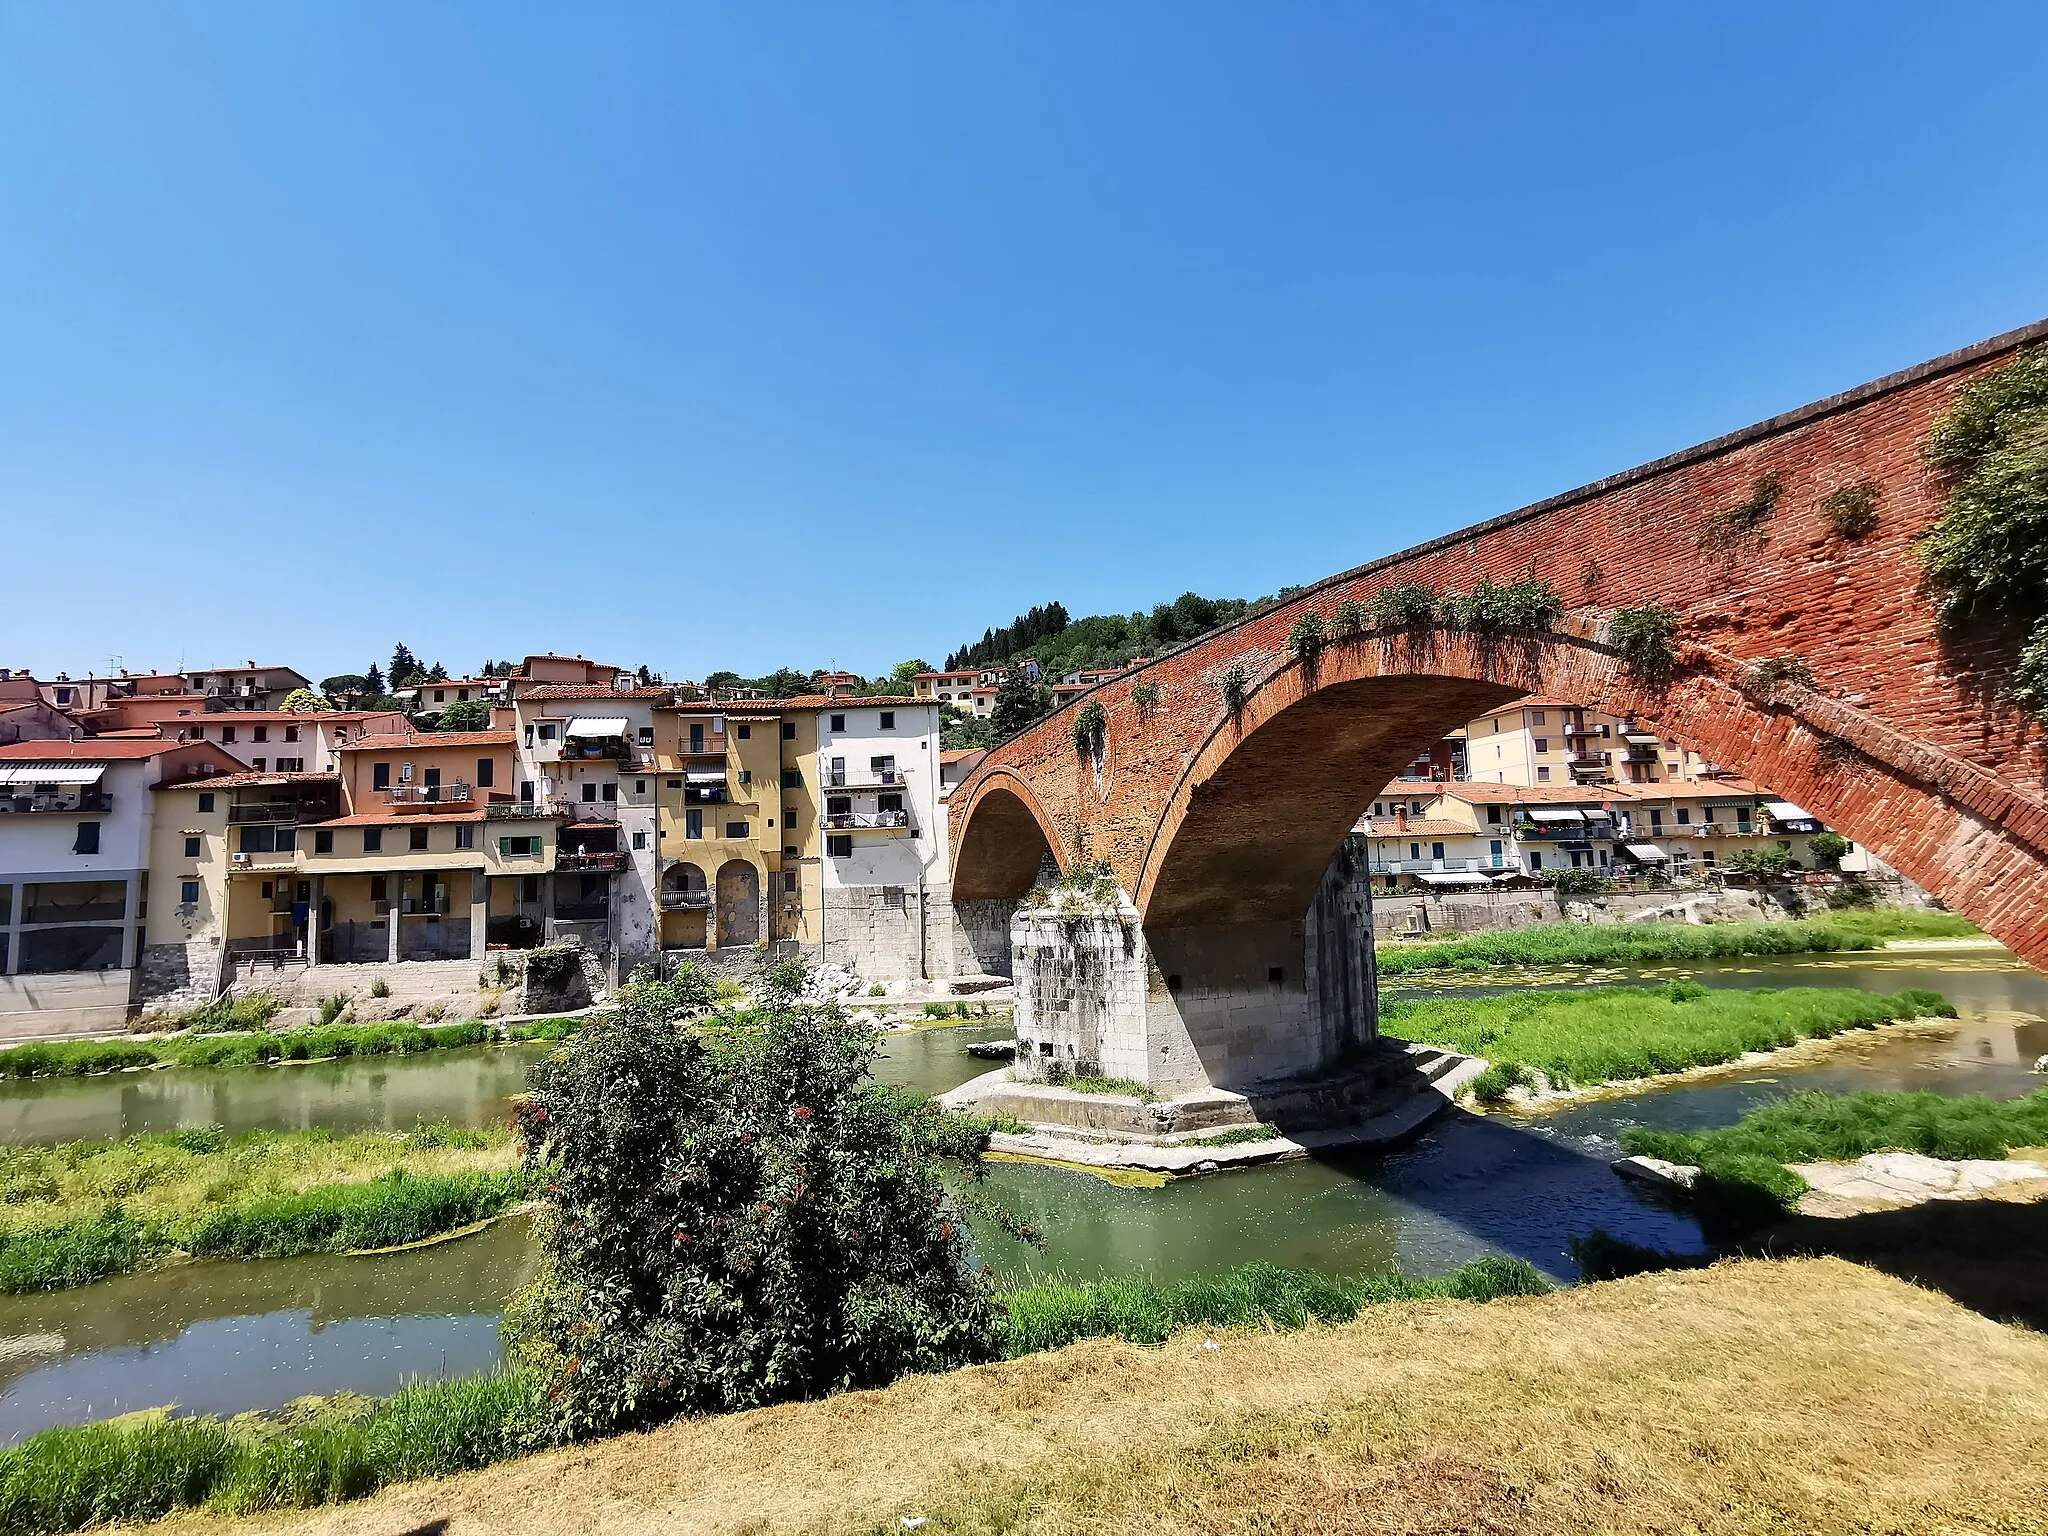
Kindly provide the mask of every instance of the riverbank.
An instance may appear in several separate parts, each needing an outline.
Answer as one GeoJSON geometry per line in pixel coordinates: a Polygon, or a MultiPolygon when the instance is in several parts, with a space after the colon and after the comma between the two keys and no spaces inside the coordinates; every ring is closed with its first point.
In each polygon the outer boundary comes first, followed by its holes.
{"type": "Polygon", "coordinates": [[[1955,1016],[1955,1009],[1935,992],[1912,988],[1889,996],[1843,988],[1738,991],[1713,990],[1682,980],[1656,989],[1612,988],[1477,997],[1397,999],[1383,1005],[1380,1028],[1388,1035],[1485,1058],[1492,1064],[1470,1084],[1474,1098],[1493,1103],[1528,1099],[1607,1084],[1637,1082],[1731,1062],[1807,1040],[1904,1020],[1955,1016]]]}
{"type": "Polygon", "coordinates": [[[1158,1349],[1098,1340],[1016,1362],[902,1381],[884,1390],[690,1422],[383,1493],[359,1505],[226,1521],[207,1513],[173,1518],[167,1532],[315,1530],[333,1536],[430,1529],[580,1533],[878,1531],[921,1519],[923,1531],[1573,1531],[1597,1529],[1751,1532],[1763,1526],[1833,1533],[1940,1528],[2039,1530],[2048,1487],[2048,1338],[1993,1324],[1937,1295],[1838,1261],[1742,1262],[1476,1306],[1429,1300],[1370,1309],[1350,1324],[1285,1333],[1180,1333],[1158,1349]]]}
{"type": "Polygon", "coordinates": [[[1810,920],[1705,924],[1650,922],[1604,925],[1560,923],[1423,944],[1379,944],[1375,956],[1381,976],[1391,977],[1441,971],[1477,971],[1502,966],[1643,964],[1704,959],[1878,950],[1893,942],[1982,937],[1980,929],[1954,914],[1892,909],[1841,912],[1810,920]]]}
{"type": "Polygon", "coordinates": [[[67,1077],[163,1068],[265,1066],[285,1062],[315,1062],[359,1056],[402,1055],[483,1044],[554,1041],[575,1032],[580,1020],[550,1018],[510,1026],[483,1019],[423,1026],[405,1020],[365,1025],[326,1024],[272,1032],[263,1029],[146,1040],[123,1038],[82,1041],[31,1042],[0,1050],[0,1078],[67,1077]]]}
{"type": "Polygon", "coordinates": [[[410,1133],[251,1132],[231,1138],[216,1130],[181,1131],[94,1142],[0,1147],[0,1291],[14,1293],[69,1288],[183,1255],[246,1258],[393,1248],[460,1229],[508,1210],[525,1192],[518,1151],[510,1132],[423,1126],[410,1133]]]}

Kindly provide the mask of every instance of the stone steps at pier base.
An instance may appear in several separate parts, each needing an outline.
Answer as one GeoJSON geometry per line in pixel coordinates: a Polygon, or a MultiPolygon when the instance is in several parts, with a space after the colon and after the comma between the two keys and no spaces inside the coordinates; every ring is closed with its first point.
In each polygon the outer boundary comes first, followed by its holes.
{"type": "Polygon", "coordinates": [[[1031,1128],[1027,1135],[997,1135],[996,1150],[1100,1166],[1174,1173],[1207,1171],[1345,1147],[1382,1145],[1414,1133],[1454,1100],[1456,1092],[1485,1064],[1438,1048],[1385,1040],[1326,1074],[1248,1085],[1243,1091],[1206,1087],[1168,1098],[1086,1093],[1050,1083],[1012,1080],[1008,1067],[985,1074],[940,1097],[948,1108],[1021,1121],[1031,1128]],[[1218,1135],[1261,1125],[1272,1125],[1277,1135],[1220,1146],[1203,1144],[1218,1135]]]}

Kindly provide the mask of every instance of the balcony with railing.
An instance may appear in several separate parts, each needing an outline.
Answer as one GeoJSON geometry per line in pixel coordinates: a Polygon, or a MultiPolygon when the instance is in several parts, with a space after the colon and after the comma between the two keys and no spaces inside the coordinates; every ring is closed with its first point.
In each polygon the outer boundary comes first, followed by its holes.
{"type": "Polygon", "coordinates": [[[445,805],[467,805],[473,798],[473,786],[466,781],[455,780],[437,784],[405,784],[390,786],[383,791],[390,808],[403,812],[445,805]]]}
{"type": "Polygon", "coordinates": [[[704,911],[709,909],[712,903],[712,893],[707,889],[664,889],[659,896],[662,911],[704,911]]]}
{"type": "Polygon", "coordinates": [[[1613,840],[1621,831],[1613,819],[1603,816],[1587,816],[1580,820],[1554,822],[1516,819],[1513,832],[1518,839],[1542,842],[1613,840]]]}
{"type": "Polygon", "coordinates": [[[912,824],[908,810],[878,810],[871,812],[828,813],[822,819],[823,828],[828,831],[878,830],[895,830],[908,829],[912,824]]]}
{"type": "Polygon", "coordinates": [[[571,814],[569,806],[550,797],[540,797],[533,800],[492,799],[484,806],[485,820],[532,820],[553,819],[571,814]]]}
{"type": "Polygon", "coordinates": [[[1378,875],[1418,875],[1428,873],[1481,873],[1494,874],[1520,872],[1522,867],[1520,860],[1514,856],[1504,854],[1466,857],[1372,860],[1371,873],[1378,875]]]}
{"type": "Polygon", "coordinates": [[[311,820],[321,819],[319,814],[295,801],[268,801],[248,803],[238,803],[230,807],[228,819],[231,825],[284,825],[295,824],[302,819],[311,820]]]}
{"type": "Polygon", "coordinates": [[[622,851],[557,851],[555,866],[556,872],[604,873],[619,873],[630,867],[630,854],[622,851]]]}
{"type": "Polygon", "coordinates": [[[23,793],[27,786],[14,786],[9,789],[0,789],[0,813],[42,814],[97,814],[111,812],[115,798],[109,793],[95,787],[39,788],[23,793]]]}
{"type": "Polygon", "coordinates": [[[895,769],[871,770],[866,772],[828,769],[821,775],[821,787],[855,792],[902,788],[907,781],[903,770],[895,769]]]}

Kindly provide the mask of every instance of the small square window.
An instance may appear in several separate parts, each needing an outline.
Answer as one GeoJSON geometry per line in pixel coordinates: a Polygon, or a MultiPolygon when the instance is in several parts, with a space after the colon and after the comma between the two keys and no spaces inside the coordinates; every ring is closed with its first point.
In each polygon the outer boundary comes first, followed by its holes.
{"type": "Polygon", "coordinates": [[[415,826],[408,829],[409,833],[409,851],[427,851],[429,844],[429,836],[430,828],[423,826],[415,826]]]}
{"type": "Polygon", "coordinates": [[[465,824],[456,826],[455,833],[455,847],[460,850],[469,850],[475,848],[475,829],[473,825],[465,824]]]}
{"type": "Polygon", "coordinates": [[[184,851],[184,858],[197,858],[201,857],[202,838],[197,836],[188,836],[183,839],[184,851]]]}
{"type": "Polygon", "coordinates": [[[792,722],[785,722],[782,726],[782,740],[795,740],[797,733],[796,725],[792,722]]]}
{"type": "Polygon", "coordinates": [[[745,821],[725,822],[724,835],[727,840],[745,840],[748,835],[748,825],[745,821]]]}
{"type": "Polygon", "coordinates": [[[223,726],[221,739],[225,743],[233,743],[236,739],[236,726],[223,726]]]}
{"type": "Polygon", "coordinates": [[[97,855],[100,851],[100,838],[101,824],[96,821],[79,823],[76,832],[73,853],[81,855],[97,855]]]}
{"type": "Polygon", "coordinates": [[[785,893],[792,893],[798,890],[798,877],[795,871],[787,871],[782,873],[782,888],[785,893]]]}
{"type": "Polygon", "coordinates": [[[604,802],[615,803],[618,797],[618,785],[616,781],[605,781],[601,787],[601,797],[604,802]]]}
{"type": "Polygon", "coordinates": [[[830,718],[829,729],[834,732],[842,732],[846,730],[845,721],[846,717],[842,714],[832,714],[830,718]]]}
{"type": "Polygon", "coordinates": [[[363,852],[368,853],[380,852],[382,847],[382,835],[383,829],[379,827],[371,827],[363,829],[363,852]]]}
{"type": "Polygon", "coordinates": [[[785,769],[782,776],[782,787],[786,789],[803,787],[803,777],[800,769],[785,769]]]}
{"type": "Polygon", "coordinates": [[[268,741],[268,726],[258,725],[252,728],[252,740],[259,742],[268,741]]]}
{"type": "Polygon", "coordinates": [[[827,856],[834,858],[847,858],[851,856],[853,840],[850,835],[829,835],[827,839],[827,856]]]}
{"type": "Polygon", "coordinates": [[[736,724],[736,731],[737,739],[744,740],[750,740],[750,726],[746,724],[736,724]]]}
{"type": "Polygon", "coordinates": [[[332,829],[316,829],[314,836],[314,853],[319,854],[332,854],[334,845],[334,835],[332,829]]]}
{"type": "Polygon", "coordinates": [[[180,888],[180,900],[182,904],[196,906],[200,898],[200,881],[183,881],[180,888]]]}
{"type": "Polygon", "coordinates": [[[635,831],[632,835],[632,847],[637,850],[643,850],[648,846],[645,831],[635,831]]]}
{"type": "Polygon", "coordinates": [[[880,730],[893,730],[895,726],[895,711],[881,711],[880,716],[880,730]]]}
{"type": "Polygon", "coordinates": [[[206,814],[212,813],[215,808],[214,804],[215,796],[210,792],[199,794],[197,808],[199,813],[206,814]]]}

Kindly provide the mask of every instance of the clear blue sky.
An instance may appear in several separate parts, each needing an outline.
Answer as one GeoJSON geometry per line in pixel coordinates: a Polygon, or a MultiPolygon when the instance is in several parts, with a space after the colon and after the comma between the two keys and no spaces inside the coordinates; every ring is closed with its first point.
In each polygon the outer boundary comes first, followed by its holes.
{"type": "Polygon", "coordinates": [[[394,639],[454,669],[549,647],[683,675],[834,664],[868,672],[946,648],[1053,596],[1076,614],[1299,584],[2048,314],[2048,7],[2033,5],[1408,6],[1161,3],[695,5],[0,3],[0,663],[39,669],[287,661],[317,677],[388,657],[394,639]]]}

